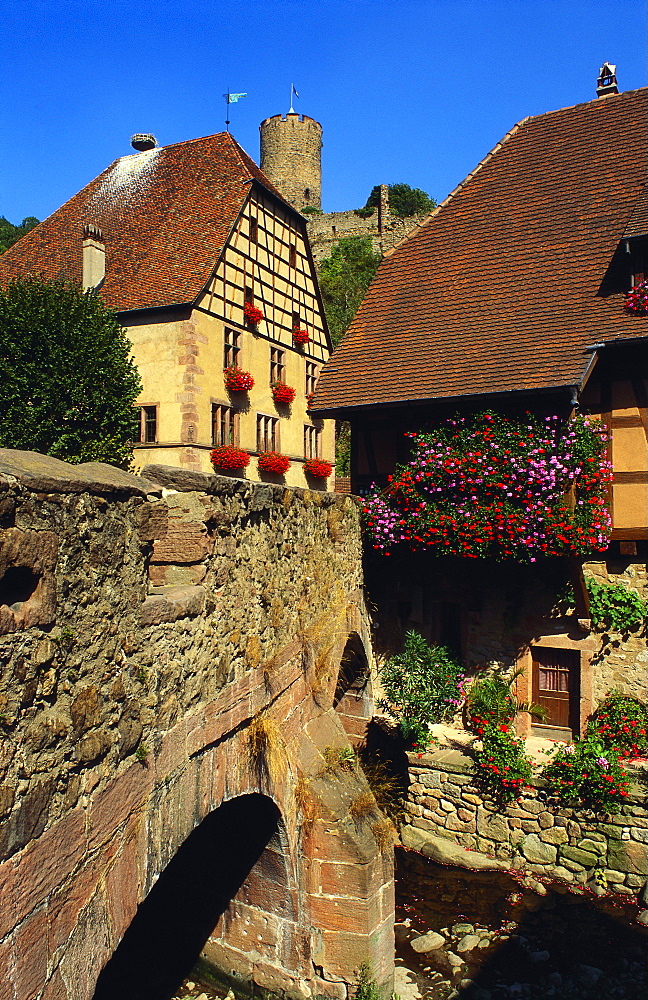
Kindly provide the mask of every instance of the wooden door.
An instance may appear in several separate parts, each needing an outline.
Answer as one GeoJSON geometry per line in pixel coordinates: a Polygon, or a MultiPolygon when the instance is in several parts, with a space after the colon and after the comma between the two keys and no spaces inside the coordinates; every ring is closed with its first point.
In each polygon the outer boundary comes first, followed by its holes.
{"type": "Polygon", "coordinates": [[[547,712],[546,719],[541,722],[541,726],[571,729],[574,734],[578,734],[580,730],[579,717],[580,691],[580,653],[576,650],[542,647],[534,647],[533,652],[533,676],[532,695],[533,701],[541,705],[547,712]]]}

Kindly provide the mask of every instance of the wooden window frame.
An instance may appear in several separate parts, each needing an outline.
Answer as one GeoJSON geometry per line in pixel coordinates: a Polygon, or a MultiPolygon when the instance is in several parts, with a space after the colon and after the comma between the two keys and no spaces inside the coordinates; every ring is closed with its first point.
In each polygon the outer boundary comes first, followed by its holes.
{"type": "Polygon", "coordinates": [[[269,415],[257,412],[256,419],[257,445],[257,452],[260,453],[269,451],[274,452],[280,452],[280,423],[279,418],[269,415]]]}
{"type": "Polygon", "coordinates": [[[239,413],[237,409],[229,405],[218,403],[212,403],[211,443],[212,447],[239,446],[239,413]]]}
{"type": "Polygon", "coordinates": [[[241,350],[240,340],[242,336],[240,332],[232,328],[226,327],[224,331],[223,364],[223,368],[239,365],[241,350]]]}
{"type": "Polygon", "coordinates": [[[285,382],[286,368],[285,360],[286,352],[281,348],[270,347],[270,365],[269,369],[270,377],[270,384],[277,382],[285,382]]]}
{"type": "Polygon", "coordinates": [[[139,443],[144,445],[158,443],[159,412],[159,404],[148,404],[140,407],[140,439],[139,443]],[[150,434],[151,424],[153,429],[151,437],[150,434]]]}
{"type": "Polygon", "coordinates": [[[306,361],[305,366],[305,394],[308,398],[313,392],[314,394],[319,374],[318,365],[314,362],[306,361]]]}
{"type": "Polygon", "coordinates": [[[312,424],[304,424],[304,460],[321,458],[322,442],[322,433],[320,428],[312,424]]]}
{"type": "Polygon", "coordinates": [[[297,251],[296,244],[290,242],[289,247],[289,267],[296,270],[297,264],[297,251]]]}
{"type": "Polygon", "coordinates": [[[258,244],[258,234],[259,230],[258,219],[256,216],[250,215],[249,220],[249,241],[252,243],[258,244]]]}

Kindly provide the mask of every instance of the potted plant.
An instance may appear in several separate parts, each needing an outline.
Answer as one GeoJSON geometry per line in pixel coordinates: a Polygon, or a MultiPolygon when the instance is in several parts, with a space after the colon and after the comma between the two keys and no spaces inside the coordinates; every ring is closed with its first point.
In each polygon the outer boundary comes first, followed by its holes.
{"type": "Polygon", "coordinates": [[[250,455],[241,449],[233,446],[220,446],[210,451],[210,460],[215,469],[228,470],[241,470],[247,467],[250,461],[250,455]]]}
{"type": "Polygon", "coordinates": [[[297,327],[293,329],[293,339],[295,343],[299,346],[303,346],[310,340],[309,335],[307,331],[303,329],[297,327]]]}
{"type": "Polygon", "coordinates": [[[289,404],[294,401],[296,393],[294,388],[280,381],[276,381],[271,384],[271,389],[274,402],[278,404],[289,404]]]}
{"type": "Polygon", "coordinates": [[[250,302],[246,302],[244,305],[244,316],[247,323],[251,326],[256,327],[264,318],[264,313],[250,302]]]}
{"type": "Polygon", "coordinates": [[[312,476],[313,478],[326,479],[332,474],[333,468],[332,464],[326,461],[319,459],[307,459],[304,464],[304,470],[306,474],[312,476]]]}
{"type": "Polygon", "coordinates": [[[263,472],[272,473],[279,475],[283,475],[289,469],[291,464],[288,457],[276,452],[263,452],[258,455],[257,463],[258,469],[263,472]]]}
{"type": "Polygon", "coordinates": [[[224,379],[226,390],[237,392],[246,391],[250,389],[255,385],[253,375],[234,365],[224,369],[224,379]]]}

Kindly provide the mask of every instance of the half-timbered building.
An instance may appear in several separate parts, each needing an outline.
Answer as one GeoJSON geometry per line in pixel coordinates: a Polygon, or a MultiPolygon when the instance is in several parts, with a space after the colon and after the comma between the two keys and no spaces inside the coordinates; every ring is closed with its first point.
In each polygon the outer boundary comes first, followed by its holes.
{"type": "MultiPolygon", "coordinates": [[[[646,277],[648,238],[648,89],[619,93],[607,81],[595,101],[526,119],[515,126],[411,236],[386,255],[346,336],[324,368],[313,406],[318,415],[352,422],[352,491],[359,492],[382,481],[410,454],[407,432],[424,429],[440,419],[489,409],[508,414],[568,415],[577,412],[599,415],[610,431],[612,542],[607,552],[588,560],[584,574],[604,582],[615,581],[645,594],[648,541],[648,321],[645,310],[627,310],[626,293],[646,277]]],[[[604,691],[616,687],[645,697],[648,692],[648,651],[639,631],[605,646],[601,637],[587,630],[586,592],[577,593],[577,614],[563,618],[551,612],[558,559],[526,569],[505,562],[496,566],[475,560],[443,561],[394,553],[388,580],[377,571],[373,583],[400,622],[452,647],[474,668],[495,662],[524,667],[520,695],[544,702],[550,710],[546,730],[563,737],[578,729],[604,691]]]]}
{"type": "Polygon", "coordinates": [[[195,471],[211,471],[210,452],[215,446],[234,445],[253,456],[245,475],[261,479],[255,459],[260,452],[281,452],[292,464],[281,480],[288,484],[323,488],[324,480],[314,482],[304,475],[304,462],[311,457],[334,462],[334,422],[311,417],[308,407],[322,365],[330,353],[330,343],[303,217],[285,200],[228,132],[160,148],[148,136],[134,137],[140,152],[121,158],[0,258],[0,280],[30,273],[52,280],[69,280],[95,290],[127,329],[142,382],[139,438],[134,447],[137,468],[151,462],[181,466],[195,471]],[[227,389],[223,371],[234,366],[251,375],[254,385],[245,391],[227,389]],[[292,402],[275,402],[271,384],[281,383],[295,390],[292,402]]]}

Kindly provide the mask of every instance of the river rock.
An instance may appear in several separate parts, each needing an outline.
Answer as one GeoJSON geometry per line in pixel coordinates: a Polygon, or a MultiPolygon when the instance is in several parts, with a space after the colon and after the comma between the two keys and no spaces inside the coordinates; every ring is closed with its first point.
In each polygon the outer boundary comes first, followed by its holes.
{"type": "Polygon", "coordinates": [[[457,951],[460,953],[471,951],[477,947],[480,939],[477,935],[468,933],[462,937],[457,946],[457,951]]]}
{"type": "Polygon", "coordinates": [[[419,937],[413,938],[410,942],[411,948],[416,952],[421,953],[425,953],[437,950],[445,944],[445,939],[441,934],[431,931],[419,937]]]}
{"type": "Polygon", "coordinates": [[[596,967],[583,964],[576,966],[575,971],[577,980],[582,984],[587,986],[591,986],[595,985],[603,974],[602,970],[596,967]]]}
{"type": "Polygon", "coordinates": [[[465,922],[459,922],[451,926],[451,931],[454,936],[459,937],[474,933],[475,929],[472,924],[465,922]]]}

